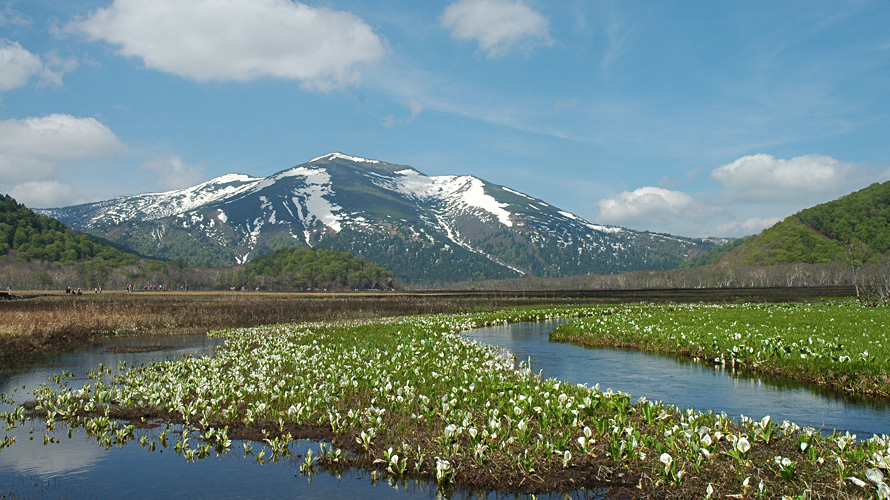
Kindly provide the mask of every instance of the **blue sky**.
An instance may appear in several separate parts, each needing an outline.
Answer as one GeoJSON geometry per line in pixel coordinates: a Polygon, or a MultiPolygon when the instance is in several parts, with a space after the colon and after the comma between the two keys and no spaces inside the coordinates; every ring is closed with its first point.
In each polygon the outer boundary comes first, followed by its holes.
{"type": "Polygon", "coordinates": [[[890,5],[886,1],[800,2],[457,0],[439,2],[330,0],[303,3],[285,0],[0,0],[0,190],[33,207],[51,207],[184,187],[231,172],[265,176],[333,151],[412,166],[429,175],[470,174],[532,195],[594,222],[690,236],[736,236],[751,234],[799,210],[890,178],[890,5]]]}

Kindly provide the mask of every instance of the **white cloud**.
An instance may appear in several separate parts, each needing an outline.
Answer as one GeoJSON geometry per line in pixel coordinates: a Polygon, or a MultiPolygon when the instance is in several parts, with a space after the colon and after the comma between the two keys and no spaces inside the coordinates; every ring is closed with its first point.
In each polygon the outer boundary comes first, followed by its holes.
{"type": "Polygon", "coordinates": [[[768,217],[764,218],[758,217],[752,217],[741,223],[734,221],[716,226],[717,234],[736,237],[760,233],[763,230],[774,225],[782,220],[782,218],[774,217],[768,217]]]}
{"type": "Polygon", "coordinates": [[[85,34],[91,41],[102,40],[120,47],[119,54],[141,58],[148,67],[200,81],[223,80],[247,81],[264,77],[274,77],[297,80],[306,88],[326,90],[356,83],[359,79],[358,65],[379,62],[385,54],[384,43],[365,22],[351,13],[307,5],[289,0],[151,0],[116,0],[109,7],[97,10],[85,19],[79,19],[66,26],[68,30],[85,34]]]}
{"type": "Polygon", "coordinates": [[[123,153],[127,146],[119,140],[111,130],[94,118],[80,118],[64,114],[53,114],[40,117],[33,117],[21,120],[15,119],[0,121],[0,183],[10,183],[51,180],[61,167],[71,163],[104,159],[123,153]]]}
{"type": "Polygon", "coordinates": [[[39,77],[39,85],[48,86],[61,86],[64,73],[77,69],[77,61],[72,59],[63,59],[56,54],[50,54],[45,62],[37,55],[23,48],[19,43],[0,39],[0,92],[11,90],[26,85],[34,75],[39,77]]]}
{"type": "Polygon", "coordinates": [[[156,185],[159,189],[166,190],[180,189],[198,184],[204,179],[204,164],[188,164],[183,162],[181,158],[177,157],[171,157],[169,158],[157,158],[149,161],[141,165],[140,169],[153,171],[157,174],[156,185]]]}
{"type": "Polygon", "coordinates": [[[527,6],[520,0],[461,0],[446,7],[441,23],[443,27],[450,30],[452,37],[462,40],[476,40],[481,49],[491,58],[506,55],[516,48],[526,48],[538,45],[549,45],[553,43],[550,37],[548,20],[541,14],[527,6]]]}
{"type": "Polygon", "coordinates": [[[24,183],[16,186],[11,189],[9,194],[17,201],[31,208],[41,208],[66,206],[78,203],[79,201],[76,197],[73,189],[69,186],[60,183],[56,181],[34,181],[24,183]]]}
{"type": "MultiPolygon", "coordinates": [[[[758,233],[796,212],[837,198],[863,188],[871,183],[886,181],[890,172],[874,170],[865,165],[845,163],[824,155],[805,155],[786,160],[763,154],[741,157],[732,163],[715,168],[710,176],[722,184],[722,189],[700,194],[695,198],[684,192],[652,187],[644,187],[631,192],[626,191],[598,202],[600,213],[596,221],[661,232],[691,236],[725,236],[736,237],[758,233]]],[[[691,180],[699,174],[697,169],[686,173],[686,180],[663,177],[662,184],[670,186],[691,180]]]]}
{"type": "Polygon", "coordinates": [[[730,199],[753,202],[768,202],[783,204],[799,202],[808,203],[818,203],[826,201],[825,197],[838,196],[843,195],[861,185],[862,180],[859,169],[853,164],[843,163],[831,157],[822,155],[808,155],[796,157],[788,160],[776,158],[767,154],[757,154],[740,158],[729,164],[718,167],[710,175],[723,184],[727,195],[730,199]]]}
{"type": "Polygon", "coordinates": [[[671,223],[686,218],[694,218],[693,209],[697,203],[692,197],[685,193],[652,186],[645,186],[631,192],[625,191],[613,197],[604,199],[597,202],[600,211],[596,221],[603,223],[637,227],[651,228],[655,225],[671,223]]]}
{"type": "Polygon", "coordinates": [[[26,85],[32,76],[37,75],[43,71],[44,67],[40,57],[23,48],[19,43],[6,40],[0,40],[0,92],[11,90],[26,85]]]}

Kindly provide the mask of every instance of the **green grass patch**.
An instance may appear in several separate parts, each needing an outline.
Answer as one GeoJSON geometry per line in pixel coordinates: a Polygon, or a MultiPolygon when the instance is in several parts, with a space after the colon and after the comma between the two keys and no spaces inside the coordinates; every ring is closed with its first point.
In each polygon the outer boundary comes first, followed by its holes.
{"type": "Polygon", "coordinates": [[[858,395],[890,398],[890,309],[863,307],[852,301],[836,302],[770,304],[766,303],[718,304],[639,304],[604,307],[596,315],[560,327],[551,334],[551,340],[574,342],[587,346],[628,348],[680,356],[755,372],[777,375],[858,395]]]}

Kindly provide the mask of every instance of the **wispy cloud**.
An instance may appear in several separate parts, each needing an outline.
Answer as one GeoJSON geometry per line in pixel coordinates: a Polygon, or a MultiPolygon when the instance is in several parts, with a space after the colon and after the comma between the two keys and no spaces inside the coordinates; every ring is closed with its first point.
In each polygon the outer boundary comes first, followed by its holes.
{"type": "Polygon", "coordinates": [[[659,183],[662,186],[670,187],[674,187],[684,183],[689,182],[696,178],[701,173],[700,169],[696,168],[686,172],[683,178],[672,178],[665,176],[662,177],[659,183]]]}
{"type": "Polygon", "coordinates": [[[607,45],[603,57],[602,66],[607,72],[615,62],[623,55],[630,40],[631,31],[627,24],[626,20],[619,10],[611,7],[607,15],[607,22],[605,28],[605,33],[607,37],[607,45]]]}
{"type": "Polygon", "coordinates": [[[0,26],[28,26],[32,24],[32,20],[27,16],[11,7],[12,2],[8,2],[0,11],[0,26]]]}
{"type": "Polygon", "coordinates": [[[155,182],[156,187],[162,190],[168,190],[179,189],[196,185],[204,180],[204,164],[187,164],[179,157],[164,157],[162,158],[155,158],[144,163],[138,167],[142,170],[150,171],[156,173],[155,182]]]}
{"type": "Polygon", "coordinates": [[[382,125],[386,128],[393,128],[400,125],[407,125],[412,123],[425,109],[424,105],[414,99],[408,99],[407,106],[411,114],[406,118],[398,118],[394,115],[387,115],[382,120],[382,125]]]}
{"type": "Polygon", "coordinates": [[[559,109],[566,110],[575,108],[578,104],[578,98],[572,98],[554,103],[554,108],[559,109]]]}

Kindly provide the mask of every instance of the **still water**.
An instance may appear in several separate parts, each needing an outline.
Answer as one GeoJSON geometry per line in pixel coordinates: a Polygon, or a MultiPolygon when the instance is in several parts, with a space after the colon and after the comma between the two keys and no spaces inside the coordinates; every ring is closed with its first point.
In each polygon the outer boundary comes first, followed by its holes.
{"type": "MultiPolygon", "coordinates": [[[[369,473],[354,470],[337,477],[321,472],[309,478],[299,473],[300,458],[310,447],[318,454],[318,443],[301,441],[290,446],[295,458],[260,465],[253,456],[244,457],[243,443],[235,440],[228,454],[189,463],[175,453],[172,446],[149,451],[140,447],[139,438],[144,435],[155,441],[163,428],[136,431],[136,439],[126,446],[105,448],[76,428],[69,439],[67,427],[57,424],[55,432],[46,433],[43,421],[35,420],[8,432],[17,442],[0,452],[0,497],[23,498],[316,498],[328,500],[360,498],[430,499],[438,496],[436,485],[427,483],[391,484],[382,479],[374,481],[369,473]],[[44,445],[44,434],[56,439],[44,445]]],[[[768,414],[775,420],[788,419],[806,426],[845,429],[866,439],[873,433],[890,433],[890,407],[850,402],[800,387],[770,383],[756,378],[739,378],[712,368],[653,355],[626,351],[590,349],[547,341],[549,332],[560,323],[551,321],[485,328],[469,332],[464,336],[511,350],[519,360],[531,359],[532,369],[550,377],[627,392],[633,396],[665,401],[679,406],[727,412],[730,416],[747,415],[756,419],[768,414]]],[[[70,384],[77,388],[87,381],[86,372],[97,368],[100,363],[116,372],[121,360],[131,365],[191,354],[212,354],[222,340],[199,336],[112,339],[101,346],[53,357],[20,374],[0,376],[0,391],[20,403],[33,398],[32,390],[63,370],[77,374],[70,384]]],[[[449,498],[515,498],[494,494],[480,496],[461,491],[448,493],[449,498]]],[[[570,497],[596,498],[596,492],[578,492],[570,497]]],[[[0,403],[0,411],[10,411],[13,407],[0,403]]]]}
{"type": "Polygon", "coordinates": [[[590,349],[570,344],[549,341],[549,331],[568,320],[558,320],[489,327],[466,332],[465,336],[483,343],[501,346],[513,353],[518,361],[531,360],[531,370],[543,376],[591,386],[599,383],[602,390],[609,388],[631,394],[634,400],[644,397],[651,401],[658,400],[684,408],[694,408],[701,411],[725,412],[732,417],[744,415],[758,420],[767,414],[777,423],[786,419],[797,424],[830,431],[836,429],[856,434],[861,439],[868,439],[874,434],[890,434],[890,405],[879,402],[846,400],[838,395],[820,391],[787,381],[735,375],[708,365],[678,360],[670,357],[616,349],[590,349]]]}
{"type": "MultiPolygon", "coordinates": [[[[292,456],[276,462],[258,463],[255,455],[264,447],[258,443],[246,443],[254,447],[252,455],[245,457],[244,441],[234,440],[228,454],[188,462],[173,450],[181,426],[170,426],[168,447],[157,446],[153,452],[139,446],[142,435],[157,442],[165,426],[149,430],[137,429],[133,440],[123,447],[115,446],[106,449],[80,429],[73,429],[69,439],[66,425],[56,424],[55,432],[47,432],[44,422],[38,418],[7,432],[0,426],[0,439],[7,434],[17,440],[10,447],[0,450],[0,498],[146,498],[213,498],[242,499],[256,498],[343,499],[473,499],[524,498],[493,493],[484,494],[462,491],[438,491],[435,484],[427,482],[390,482],[364,471],[348,471],[337,477],[320,470],[310,478],[300,473],[299,464],[309,448],[318,456],[320,443],[304,440],[296,442],[289,447],[292,456]],[[44,445],[44,435],[55,439],[44,445]]],[[[102,365],[117,375],[121,360],[131,366],[183,355],[211,355],[223,340],[199,336],[113,339],[100,346],[53,357],[20,374],[0,376],[0,392],[20,403],[34,399],[33,390],[61,371],[77,374],[68,384],[77,389],[89,380],[85,373],[102,365]]],[[[598,498],[602,492],[580,491],[569,495],[537,495],[542,499],[598,498]]],[[[0,402],[0,412],[10,412],[15,407],[0,402]]]]}

